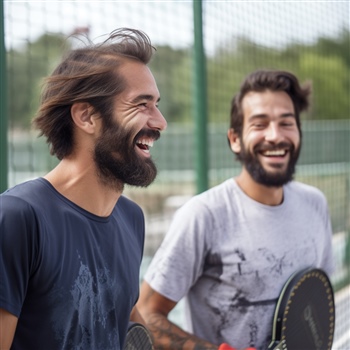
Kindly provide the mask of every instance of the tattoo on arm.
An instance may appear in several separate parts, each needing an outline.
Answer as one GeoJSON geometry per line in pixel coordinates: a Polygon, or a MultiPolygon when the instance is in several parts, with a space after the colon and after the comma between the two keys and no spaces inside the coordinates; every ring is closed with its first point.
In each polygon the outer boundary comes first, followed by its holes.
{"type": "Polygon", "coordinates": [[[165,316],[158,314],[153,314],[148,320],[147,324],[149,329],[153,334],[154,346],[156,350],[163,350],[167,349],[178,350],[217,350],[218,346],[212,344],[196,337],[196,336],[189,334],[178,327],[174,324],[169,321],[165,316]]]}

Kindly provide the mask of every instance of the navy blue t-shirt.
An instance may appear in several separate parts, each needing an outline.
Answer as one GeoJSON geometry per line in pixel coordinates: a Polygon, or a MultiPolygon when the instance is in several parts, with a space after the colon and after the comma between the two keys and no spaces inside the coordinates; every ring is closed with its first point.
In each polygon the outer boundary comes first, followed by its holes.
{"type": "Polygon", "coordinates": [[[40,178],[16,186],[2,194],[0,200],[0,307],[15,315],[19,318],[12,349],[16,350],[31,349],[39,350],[74,349],[112,350],[121,349],[125,339],[130,313],[139,295],[139,274],[144,242],[144,218],[141,208],[123,196],[120,197],[111,215],[107,217],[100,217],[89,213],[58,193],[47,180],[40,178]]]}

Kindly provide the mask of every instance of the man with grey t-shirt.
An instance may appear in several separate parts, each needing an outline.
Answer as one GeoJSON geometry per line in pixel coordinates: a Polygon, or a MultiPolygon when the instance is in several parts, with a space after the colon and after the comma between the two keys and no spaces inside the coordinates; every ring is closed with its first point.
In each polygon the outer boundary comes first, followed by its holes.
{"type": "Polygon", "coordinates": [[[292,180],[301,145],[300,113],[308,108],[309,86],[301,86],[294,75],[286,71],[260,70],[249,75],[244,81],[238,94],[233,98],[231,112],[231,124],[227,134],[230,147],[242,164],[242,171],[238,176],[194,197],[178,210],[163,242],[153,259],[143,281],[138,307],[154,336],[155,347],[171,349],[214,349],[225,350],[248,347],[266,349],[271,339],[273,314],[279,294],[284,284],[292,274],[298,270],[311,266],[324,269],[329,275],[332,271],[331,227],[326,198],[318,189],[292,180]],[[187,322],[186,329],[181,329],[167,319],[167,315],[182,298],[185,298],[187,322]]]}

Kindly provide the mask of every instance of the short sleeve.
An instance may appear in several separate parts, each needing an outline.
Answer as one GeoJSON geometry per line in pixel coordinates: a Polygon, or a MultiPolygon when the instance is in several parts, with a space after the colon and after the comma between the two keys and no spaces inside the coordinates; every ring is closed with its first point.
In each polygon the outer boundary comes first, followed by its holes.
{"type": "Polygon", "coordinates": [[[200,201],[193,198],[177,211],[163,242],[153,258],[144,278],[150,285],[155,290],[173,301],[177,302],[185,295],[201,274],[204,266],[205,258],[208,248],[208,233],[212,231],[211,227],[213,224],[208,208],[200,201]]]}
{"type": "Polygon", "coordinates": [[[26,202],[19,198],[6,195],[0,197],[0,271],[1,278],[0,289],[0,307],[19,317],[27,289],[30,275],[34,267],[34,260],[36,247],[35,238],[37,230],[37,226],[34,213],[31,207],[26,202]]]}

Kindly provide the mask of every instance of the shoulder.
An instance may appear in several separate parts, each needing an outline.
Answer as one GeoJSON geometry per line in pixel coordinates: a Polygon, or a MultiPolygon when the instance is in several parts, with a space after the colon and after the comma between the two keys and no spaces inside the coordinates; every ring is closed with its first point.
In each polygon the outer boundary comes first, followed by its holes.
{"type": "Polygon", "coordinates": [[[190,206],[201,207],[201,208],[206,207],[210,208],[213,210],[219,210],[227,205],[226,199],[232,200],[235,195],[235,184],[233,179],[229,179],[220,184],[215,186],[211,188],[206,191],[196,195],[189,200],[185,205],[188,207],[190,206]]]}
{"type": "Polygon", "coordinates": [[[12,201],[25,202],[31,205],[37,206],[41,205],[45,206],[49,203],[45,202],[45,200],[50,194],[51,192],[49,183],[43,178],[39,178],[27,181],[14,186],[10,188],[1,194],[1,201],[6,201],[12,198],[12,201]]]}
{"type": "Polygon", "coordinates": [[[37,211],[31,200],[29,200],[22,189],[18,193],[18,189],[14,190],[10,189],[0,196],[0,229],[2,236],[2,244],[6,245],[6,242],[17,242],[23,243],[32,237],[32,238],[36,237],[36,233],[38,228],[38,220],[40,216],[37,211]]]}
{"type": "Polygon", "coordinates": [[[119,209],[127,211],[128,213],[132,213],[139,214],[143,215],[143,212],[140,206],[130,199],[123,195],[118,199],[117,205],[116,203],[116,208],[119,209]]]}
{"type": "Polygon", "coordinates": [[[37,200],[38,196],[44,196],[43,185],[38,178],[35,180],[31,180],[17,185],[7,190],[1,194],[0,199],[2,212],[6,210],[6,214],[9,215],[13,212],[16,212],[26,210],[33,210],[33,204],[35,203],[40,204],[38,203],[42,202],[37,200]]]}
{"type": "Polygon", "coordinates": [[[21,196],[22,195],[26,196],[32,192],[34,192],[38,189],[43,187],[45,183],[45,180],[41,178],[37,178],[35,179],[26,181],[16,185],[8,189],[1,194],[2,196],[5,195],[21,196]]]}
{"type": "Polygon", "coordinates": [[[304,183],[293,181],[285,186],[286,195],[294,200],[299,200],[296,202],[301,202],[304,204],[308,204],[319,207],[320,206],[327,207],[327,201],[326,197],[323,192],[319,189],[313,186],[304,183]]]}
{"type": "Polygon", "coordinates": [[[194,196],[188,200],[175,212],[174,219],[178,225],[188,225],[189,221],[195,225],[204,225],[204,228],[211,229],[213,225],[219,221],[224,220],[230,212],[235,217],[236,208],[237,204],[235,200],[236,196],[235,192],[233,179],[230,179],[201,193],[194,196]]]}
{"type": "Polygon", "coordinates": [[[325,199],[325,196],[321,190],[313,186],[303,183],[297,181],[293,181],[286,185],[286,189],[291,191],[300,196],[309,197],[320,199],[322,198],[325,199]]]}
{"type": "Polygon", "coordinates": [[[114,209],[114,215],[119,218],[122,217],[125,222],[128,222],[131,226],[140,228],[144,229],[144,215],[143,211],[140,206],[133,201],[126,197],[122,195],[118,200],[118,201],[114,209]]]}
{"type": "Polygon", "coordinates": [[[0,219],[2,224],[6,223],[6,222],[18,225],[21,222],[26,221],[35,216],[35,211],[32,205],[27,201],[23,198],[16,196],[2,194],[0,198],[0,209],[1,207],[0,215],[0,219]]]}

